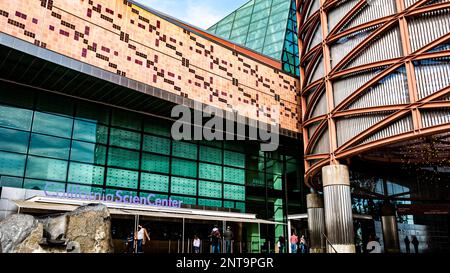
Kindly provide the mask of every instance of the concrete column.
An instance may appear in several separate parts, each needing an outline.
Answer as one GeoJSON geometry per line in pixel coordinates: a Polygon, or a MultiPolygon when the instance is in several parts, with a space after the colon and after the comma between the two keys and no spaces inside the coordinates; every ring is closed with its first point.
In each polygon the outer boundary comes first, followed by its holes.
{"type": "Polygon", "coordinates": [[[349,172],[347,166],[343,165],[330,165],[322,168],[322,174],[324,198],[325,222],[325,227],[327,232],[327,236],[329,241],[327,245],[327,252],[332,253],[355,253],[354,233],[352,211],[350,188],[349,172]],[[329,245],[331,242],[332,246],[329,245]]]}
{"type": "Polygon", "coordinates": [[[390,204],[384,204],[381,209],[381,218],[382,228],[384,247],[384,253],[400,253],[400,243],[399,239],[397,221],[395,212],[395,208],[390,204]]]}
{"type": "Polygon", "coordinates": [[[307,209],[308,217],[308,223],[310,246],[310,253],[325,253],[325,239],[322,233],[325,233],[325,226],[324,209],[323,198],[319,194],[315,193],[311,193],[306,196],[307,209]]]}

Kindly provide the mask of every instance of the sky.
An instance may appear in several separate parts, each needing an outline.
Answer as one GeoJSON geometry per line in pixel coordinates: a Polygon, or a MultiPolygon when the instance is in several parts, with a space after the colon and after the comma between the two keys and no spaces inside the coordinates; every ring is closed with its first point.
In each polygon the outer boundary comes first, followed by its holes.
{"type": "Polygon", "coordinates": [[[248,1],[249,0],[135,0],[137,2],[176,18],[195,26],[205,29],[211,26],[248,1]]]}

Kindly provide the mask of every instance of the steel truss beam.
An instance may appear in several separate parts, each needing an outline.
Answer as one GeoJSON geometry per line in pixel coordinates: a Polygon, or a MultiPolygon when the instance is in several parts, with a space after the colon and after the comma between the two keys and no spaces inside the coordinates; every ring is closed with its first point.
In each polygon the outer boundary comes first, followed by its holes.
{"type": "MultiPolygon", "coordinates": [[[[435,52],[427,52],[436,46],[450,39],[450,32],[413,53],[411,49],[407,18],[434,11],[450,8],[450,3],[441,3],[423,6],[429,0],[420,0],[406,9],[403,0],[396,0],[397,11],[392,15],[386,16],[345,30],[339,31],[360,9],[365,4],[366,0],[359,1],[342,19],[332,30],[328,32],[327,12],[339,2],[338,0],[320,0],[320,8],[308,18],[304,18],[308,8],[304,8],[302,13],[298,15],[298,22],[306,22],[299,26],[299,41],[303,33],[307,36],[309,44],[319,17],[323,39],[322,44],[313,47],[304,53],[305,47],[301,46],[301,85],[300,89],[302,108],[302,129],[305,146],[305,152],[306,184],[311,186],[311,177],[325,165],[332,164],[358,154],[386,145],[437,133],[450,131],[450,124],[444,124],[431,127],[423,128],[420,109],[450,108],[450,102],[433,100],[450,93],[450,86],[420,100],[419,98],[413,61],[446,57],[450,57],[450,50],[435,52]],[[408,104],[378,106],[359,109],[345,109],[369,88],[391,73],[403,66],[405,67],[407,84],[410,100],[408,104]],[[403,57],[381,61],[350,68],[342,69],[344,65],[392,27],[399,27],[403,52],[403,57]],[[357,135],[339,147],[337,146],[335,119],[348,116],[381,112],[394,111],[392,115],[357,135]],[[386,67],[383,71],[355,91],[338,105],[334,106],[332,81],[355,73],[381,67],[386,67]],[[353,33],[377,25],[381,25],[349,53],[332,69],[330,59],[330,46],[339,39],[353,33]],[[372,134],[394,123],[407,115],[411,115],[413,124],[413,131],[361,145],[356,145],[372,134]],[[326,128],[328,127],[330,154],[309,154],[312,150],[326,128]],[[324,91],[326,95],[328,114],[315,117],[308,118],[320,96],[324,91]],[[312,72],[322,54],[325,77],[307,84],[307,78],[312,72]],[[320,122],[312,136],[308,135],[308,126],[320,122]],[[310,160],[320,160],[311,167],[310,160]],[[308,95],[310,103],[305,103],[308,95]],[[308,64],[305,70],[306,61],[308,64]]],[[[300,5],[309,6],[311,1],[297,0],[297,6],[300,10],[300,5]]]]}

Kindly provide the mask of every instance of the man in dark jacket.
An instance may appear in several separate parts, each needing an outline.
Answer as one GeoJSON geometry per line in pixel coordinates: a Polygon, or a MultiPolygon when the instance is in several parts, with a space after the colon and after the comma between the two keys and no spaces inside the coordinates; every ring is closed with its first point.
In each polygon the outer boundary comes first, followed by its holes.
{"type": "Polygon", "coordinates": [[[231,253],[231,243],[233,239],[233,233],[230,226],[229,225],[224,233],[224,238],[226,246],[226,253],[231,253]]]}

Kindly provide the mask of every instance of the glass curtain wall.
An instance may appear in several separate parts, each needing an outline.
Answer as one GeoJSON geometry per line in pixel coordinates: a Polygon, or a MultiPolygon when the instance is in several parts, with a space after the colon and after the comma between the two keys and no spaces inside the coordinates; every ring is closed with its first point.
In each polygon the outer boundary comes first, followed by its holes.
{"type": "Polygon", "coordinates": [[[232,209],[241,212],[256,213],[259,218],[281,221],[285,221],[285,188],[283,179],[285,155],[278,155],[275,159],[271,153],[261,153],[258,143],[207,141],[193,142],[173,141],[170,137],[170,123],[163,120],[139,115],[131,112],[67,98],[62,96],[29,90],[19,90],[12,86],[3,86],[0,95],[0,186],[43,190],[48,182],[52,182],[48,190],[67,191],[70,187],[77,186],[81,191],[114,193],[120,189],[124,194],[145,197],[152,193],[156,198],[181,200],[185,206],[232,209]]]}

